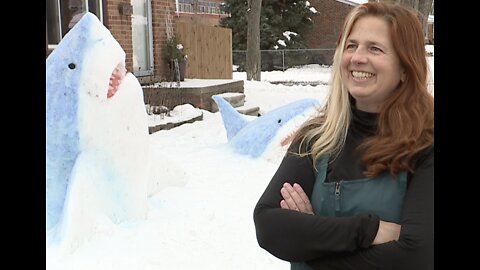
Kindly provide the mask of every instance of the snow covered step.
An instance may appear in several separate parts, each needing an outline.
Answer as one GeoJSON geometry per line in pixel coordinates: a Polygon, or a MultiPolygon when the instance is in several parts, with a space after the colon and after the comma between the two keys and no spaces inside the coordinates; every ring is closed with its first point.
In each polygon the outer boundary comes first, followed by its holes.
{"type": "Polygon", "coordinates": [[[260,108],[257,106],[240,106],[235,108],[239,113],[252,116],[258,116],[260,108]]]}
{"type": "MultiPolygon", "coordinates": [[[[235,108],[243,106],[245,103],[245,94],[243,93],[228,92],[226,93],[218,94],[218,96],[221,96],[235,108]]],[[[212,112],[218,112],[218,107],[216,103],[215,103],[212,98],[212,112]]]]}

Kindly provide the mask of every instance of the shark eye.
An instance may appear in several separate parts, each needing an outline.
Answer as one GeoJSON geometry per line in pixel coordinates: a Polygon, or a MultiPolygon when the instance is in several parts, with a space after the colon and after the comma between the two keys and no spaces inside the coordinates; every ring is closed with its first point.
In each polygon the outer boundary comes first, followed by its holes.
{"type": "Polygon", "coordinates": [[[280,123],[283,121],[280,119],[279,118],[277,122],[280,123]]]}
{"type": "Polygon", "coordinates": [[[75,70],[76,65],[74,63],[70,63],[68,66],[69,68],[73,70],[74,68],[75,70]]]}

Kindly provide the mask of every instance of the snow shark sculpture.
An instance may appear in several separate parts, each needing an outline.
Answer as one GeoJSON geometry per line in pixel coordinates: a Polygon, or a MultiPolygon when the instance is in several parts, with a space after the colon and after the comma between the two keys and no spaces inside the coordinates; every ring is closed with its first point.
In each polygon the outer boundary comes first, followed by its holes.
{"type": "Polygon", "coordinates": [[[91,13],[86,13],[81,19],[64,37],[46,61],[46,159],[47,229],[49,242],[67,244],[67,248],[75,248],[84,238],[89,237],[98,226],[95,222],[105,216],[115,223],[132,219],[145,218],[147,209],[148,155],[148,121],[141,86],[135,76],[122,70],[124,77],[115,93],[109,90],[109,81],[113,71],[125,66],[125,53],[106,27],[91,13]]]}
{"type": "Polygon", "coordinates": [[[248,155],[254,158],[261,156],[272,142],[274,138],[281,128],[287,125],[297,119],[306,120],[310,113],[314,112],[316,107],[320,105],[319,100],[313,99],[303,99],[290,103],[268,112],[254,120],[247,120],[243,115],[238,112],[222,97],[217,94],[211,97],[218,105],[227,134],[227,138],[229,142],[238,153],[248,155]]]}

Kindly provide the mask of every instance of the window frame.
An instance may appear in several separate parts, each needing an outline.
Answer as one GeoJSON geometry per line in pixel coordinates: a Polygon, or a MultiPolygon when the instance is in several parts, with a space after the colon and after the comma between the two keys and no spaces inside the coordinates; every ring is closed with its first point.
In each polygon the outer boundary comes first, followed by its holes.
{"type": "MultiPolygon", "coordinates": [[[[62,10],[63,5],[69,5],[69,0],[47,0],[46,21],[47,19],[47,45],[49,50],[55,49],[68,31],[64,31],[64,27],[62,25],[66,21],[62,20],[63,15],[62,10]],[[55,36],[54,38],[49,37],[49,33],[51,29],[55,36]],[[51,5],[52,8],[49,8],[49,4],[51,5]]],[[[91,12],[97,16],[103,24],[104,10],[104,0],[81,0],[82,7],[82,12],[91,12]],[[98,9],[96,12],[92,12],[88,2],[93,1],[98,9]],[[86,10],[83,10],[84,6],[86,10]]]]}

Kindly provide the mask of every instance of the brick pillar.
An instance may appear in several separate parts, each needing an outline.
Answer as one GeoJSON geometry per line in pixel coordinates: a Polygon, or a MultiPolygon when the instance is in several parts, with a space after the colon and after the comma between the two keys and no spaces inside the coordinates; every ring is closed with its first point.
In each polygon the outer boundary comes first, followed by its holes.
{"type": "Polygon", "coordinates": [[[106,6],[103,7],[105,11],[105,17],[104,22],[106,26],[111,32],[113,36],[119,43],[126,54],[126,67],[128,71],[133,71],[133,57],[132,34],[132,21],[130,15],[120,15],[119,4],[124,3],[131,4],[131,0],[105,0],[106,6]]]}

